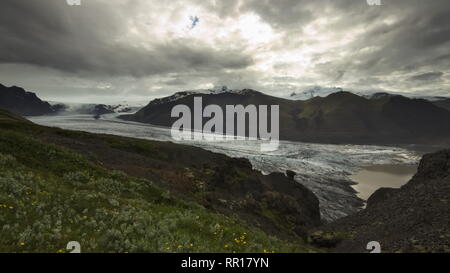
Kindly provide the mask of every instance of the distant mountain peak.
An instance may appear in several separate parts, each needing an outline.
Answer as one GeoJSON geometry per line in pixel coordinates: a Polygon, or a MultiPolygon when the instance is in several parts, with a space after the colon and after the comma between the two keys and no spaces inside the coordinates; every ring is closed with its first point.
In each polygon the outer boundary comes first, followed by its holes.
{"type": "Polygon", "coordinates": [[[280,112],[280,140],[301,141],[327,143],[378,144],[443,143],[450,141],[450,112],[444,109],[446,104],[439,107],[430,101],[397,95],[383,94],[379,92],[372,98],[348,90],[337,89],[325,96],[316,96],[311,99],[303,100],[288,100],[259,92],[251,89],[233,90],[217,88],[219,89],[195,90],[178,92],[171,96],[154,100],[134,114],[121,116],[125,120],[147,123],[159,126],[170,127],[176,119],[170,116],[174,105],[179,103],[187,105],[190,109],[194,108],[194,98],[197,94],[203,97],[205,104],[217,105],[223,109],[228,105],[278,105],[280,112]],[[387,99],[373,99],[383,96],[387,99]]]}
{"type": "Polygon", "coordinates": [[[261,92],[251,89],[245,88],[247,89],[229,89],[225,86],[219,86],[221,87],[216,87],[209,89],[198,89],[182,91],[177,92],[172,95],[160,98],[155,99],[150,102],[150,105],[157,105],[171,102],[176,101],[188,96],[193,95],[211,95],[230,94],[245,95],[260,94],[261,92]]]}
{"type": "Polygon", "coordinates": [[[367,96],[371,99],[378,99],[390,97],[395,96],[395,94],[391,94],[386,92],[378,92],[370,96],[367,96]]]}
{"type": "Polygon", "coordinates": [[[7,87],[0,84],[0,108],[5,109],[19,115],[30,116],[49,114],[56,112],[49,103],[39,99],[35,93],[29,92],[20,87],[16,86],[7,87]]]}
{"type": "Polygon", "coordinates": [[[305,100],[310,99],[316,97],[325,97],[331,94],[338,92],[343,91],[343,89],[339,87],[331,87],[327,88],[327,87],[316,86],[312,86],[302,91],[293,92],[290,94],[289,99],[294,100],[305,100]]]}
{"type": "Polygon", "coordinates": [[[340,91],[333,93],[330,94],[326,97],[353,97],[357,96],[355,97],[360,97],[360,96],[352,92],[348,91],[340,90],[342,91],[340,91]]]}

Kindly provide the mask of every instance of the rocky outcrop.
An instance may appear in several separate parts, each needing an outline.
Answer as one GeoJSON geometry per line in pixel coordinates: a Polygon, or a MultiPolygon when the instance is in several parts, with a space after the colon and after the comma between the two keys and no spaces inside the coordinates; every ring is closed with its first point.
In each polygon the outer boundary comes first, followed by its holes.
{"type": "Polygon", "coordinates": [[[0,84],[0,108],[4,109],[23,116],[36,116],[54,113],[56,110],[47,102],[43,101],[37,97],[35,93],[25,91],[24,89],[16,86],[8,87],[4,86],[0,84]]]}
{"type": "Polygon", "coordinates": [[[106,114],[115,113],[113,109],[109,106],[102,104],[97,104],[99,105],[95,105],[91,113],[88,114],[98,115],[102,115],[106,114]]]}
{"type": "Polygon", "coordinates": [[[366,252],[366,244],[371,241],[377,241],[381,244],[382,252],[450,252],[450,149],[423,156],[416,175],[406,184],[399,189],[379,189],[369,198],[367,208],[353,215],[338,220],[311,234],[311,240],[322,243],[327,238],[334,241],[331,245],[336,252],[366,252]],[[340,240],[336,241],[336,236],[340,236],[340,240]]]}
{"type": "Polygon", "coordinates": [[[100,105],[95,105],[91,113],[89,113],[94,115],[94,118],[99,119],[101,116],[102,115],[106,114],[115,113],[114,110],[111,109],[111,107],[103,104],[98,104],[100,105]]]}
{"type": "Polygon", "coordinates": [[[367,208],[370,208],[374,206],[375,204],[384,202],[385,201],[391,198],[396,194],[399,189],[391,188],[381,188],[377,190],[368,198],[366,205],[367,208]]]}

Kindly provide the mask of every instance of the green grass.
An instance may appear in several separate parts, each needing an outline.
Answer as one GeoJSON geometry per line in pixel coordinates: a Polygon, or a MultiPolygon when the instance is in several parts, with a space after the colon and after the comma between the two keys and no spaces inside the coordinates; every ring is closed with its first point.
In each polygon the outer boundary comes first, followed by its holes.
{"type": "MultiPolygon", "coordinates": [[[[208,210],[195,203],[191,203],[179,200],[147,180],[128,176],[122,172],[107,170],[89,160],[82,155],[60,146],[47,144],[35,139],[30,133],[45,128],[24,123],[13,116],[8,116],[0,114],[0,252],[65,252],[67,243],[72,240],[80,242],[82,252],[308,252],[317,250],[301,242],[287,242],[274,238],[255,228],[208,210]]],[[[129,148],[140,150],[147,144],[143,142],[129,148]]],[[[125,147],[126,143],[114,144],[125,147]]]]}

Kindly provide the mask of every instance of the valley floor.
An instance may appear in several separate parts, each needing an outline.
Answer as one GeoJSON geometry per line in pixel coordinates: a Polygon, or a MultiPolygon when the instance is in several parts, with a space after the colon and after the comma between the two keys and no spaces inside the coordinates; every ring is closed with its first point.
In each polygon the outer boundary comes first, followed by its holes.
{"type": "MultiPolygon", "coordinates": [[[[364,200],[360,198],[355,190],[355,180],[351,176],[361,170],[364,166],[389,164],[402,165],[412,165],[417,164],[420,158],[420,153],[406,148],[364,145],[331,145],[281,141],[278,151],[263,154],[259,149],[260,141],[230,141],[216,142],[194,141],[184,141],[179,143],[200,147],[210,151],[224,154],[231,157],[249,159],[254,168],[265,173],[293,171],[297,173],[296,180],[314,192],[319,199],[322,217],[323,221],[331,221],[354,213],[364,206],[364,200]]],[[[106,115],[97,120],[90,115],[43,116],[30,118],[35,123],[47,126],[54,126],[66,129],[109,134],[153,140],[174,142],[169,129],[145,124],[125,121],[115,118],[116,114],[106,115]]],[[[408,180],[401,179],[403,184],[408,180]]],[[[367,192],[360,197],[368,196],[367,192]]]]}

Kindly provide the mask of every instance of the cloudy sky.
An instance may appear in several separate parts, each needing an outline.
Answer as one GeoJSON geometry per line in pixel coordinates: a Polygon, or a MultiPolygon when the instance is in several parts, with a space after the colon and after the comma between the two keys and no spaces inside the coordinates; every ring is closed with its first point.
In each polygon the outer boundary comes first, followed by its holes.
{"type": "Polygon", "coordinates": [[[354,90],[381,90],[450,96],[450,0],[381,0],[382,6],[369,6],[366,0],[162,0],[81,0],[81,6],[69,6],[65,0],[1,0],[0,8],[0,84],[22,86],[48,100],[89,102],[104,102],[128,100],[147,100],[177,91],[226,85],[231,88],[252,88],[271,94],[282,96],[313,86],[332,87],[336,86],[354,90]]]}

